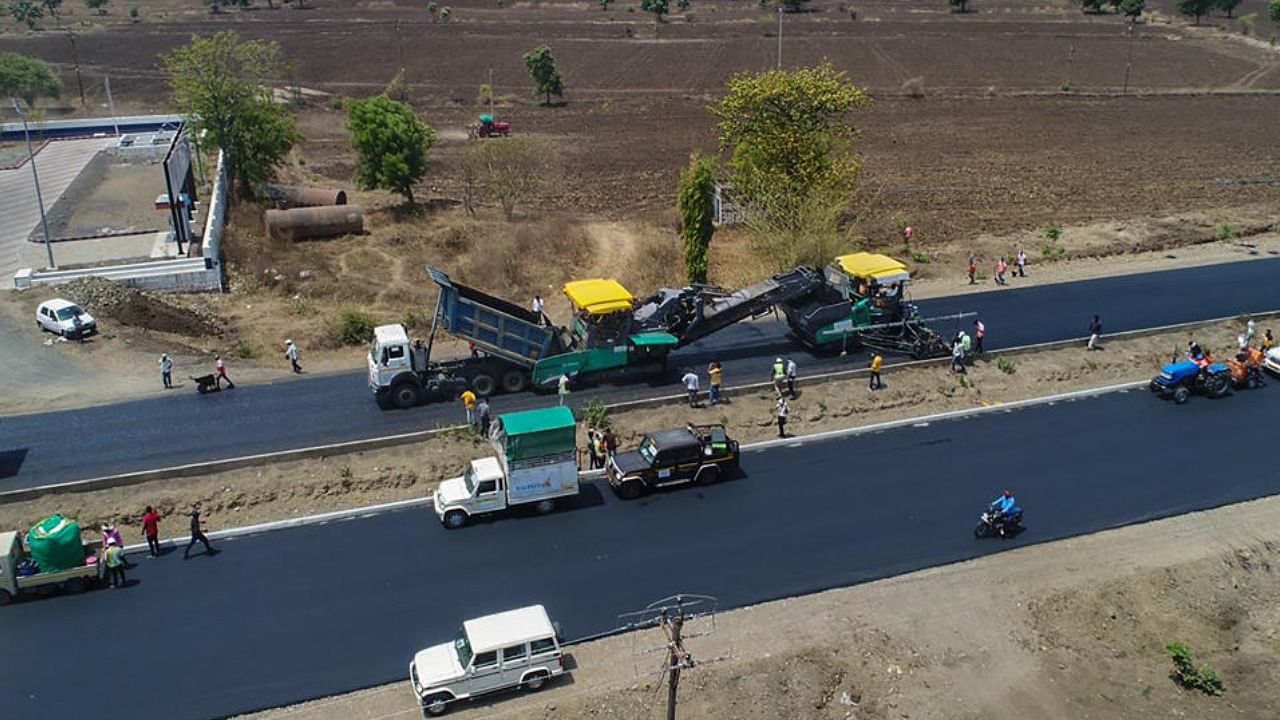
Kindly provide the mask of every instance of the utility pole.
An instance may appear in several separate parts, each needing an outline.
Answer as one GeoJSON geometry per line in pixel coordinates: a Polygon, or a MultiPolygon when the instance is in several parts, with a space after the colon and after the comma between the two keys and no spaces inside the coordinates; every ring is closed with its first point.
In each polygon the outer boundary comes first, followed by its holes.
{"type": "Polygon", "coordinates": [[[402,42],[402,27],[401,22],[398,18],[395,25],[396,38],[397,40],[397,49],[400,71],[403,80],[405,69],[402,42]]]}
{"type": "Polygon", "coordinates": [[[29,156],[28,161],[31,167],[43,234],[50,269],[57,269],[52,253],[51,244],[39,182],[34,155],[30,139],[27,118],[27,113],[22,110],[17,100],[12,98],[13,108],[22,118],[25,138],[29,156]]]}
{"type": "Polygon", "coordinates": [[[1127,94],[1127,89],[1129,83],[1132,59],[1134,32],[1134,20],[1131,18],[1127,25],[1128,43],[1127,56],[1122,94],[1127,94]]]}
{"type": "Polygon", "coordinates": [[[1071,88],[1071,80],[1074,51],[1074,44],[1069,45],[1069,52],[1067,62],[1067,75],[1064,90],[1069,92],[1071,88]]]}
{"type": "Polygon", "coordinates": [[[777,69],[781,70],[783,66],[783,9],[780,3],[777,10],[778,14],[778,20],[777,24],[778,34],[777,69]]]}
{"type": "Polygon", "coordinates": [[[492,78],[492,68],[491,65],[488,69],[489,105],[489,114],[494,116],[494,101],[495,91],[492,78]]]}
{"type": "Polygon", "coordinates": [[[85,96],[75,36],[72,28],[68,25],[67,30],[73,54],[73,60],[80,100],[82,107],[85,105],[85,96]]]}
{"type": "Polygon", "coordinates": [[[667,720],[676,720],[676,715],[678,688],[682,669],[694,667],[692,655],[683,647],[682,631],[686,616],[683,597],[678,594],[675,598],[677,608],[674,615],[666,610],[663,611],[659,621],[662,628],[667,637],[667,656],[666,665],[668,675],[667,720]]]}
{"type": "Polygon", "coordinates": [[[120,135],[119,127],[110,84],[109,76],[104,76],[104,86],[112,119],[114,132],[117,137],[120,135]]]}

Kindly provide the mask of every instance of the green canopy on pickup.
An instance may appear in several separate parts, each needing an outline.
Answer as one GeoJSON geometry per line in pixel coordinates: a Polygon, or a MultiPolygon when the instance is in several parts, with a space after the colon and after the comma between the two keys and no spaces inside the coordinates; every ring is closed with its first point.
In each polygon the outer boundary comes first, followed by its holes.
{"type": "Polygon", "coordinates": [[[498,417],[498,431],[494,437],[494,443],[510,463],[572,452],[576,449],[576,424],[571,408],[559,406],[542,409],[504,414],[498,417]]]}
{"type": "Polygon", "coordinates": [[[30,529],[26,539],[31,555],[39,565],[41,573],[62,571],[78,567],[85,563],[85,551],[82,543],[79,525],[74,519],[68,519],[56,514],[45,519],[30,529]]]}

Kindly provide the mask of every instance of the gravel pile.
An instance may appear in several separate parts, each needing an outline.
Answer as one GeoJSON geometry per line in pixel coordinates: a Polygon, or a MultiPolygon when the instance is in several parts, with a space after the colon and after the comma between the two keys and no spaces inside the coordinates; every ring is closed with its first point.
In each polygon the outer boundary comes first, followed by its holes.
{"type": "Polygon", "coordinates": [[[154,331],[172,333],[192,337],[200,337],[221,334],[220,321],[209,312],[197,312],[100,277],[91,277],[73,281],[62,286],[62,293],[85,308],[96,317],[154,331]]]}

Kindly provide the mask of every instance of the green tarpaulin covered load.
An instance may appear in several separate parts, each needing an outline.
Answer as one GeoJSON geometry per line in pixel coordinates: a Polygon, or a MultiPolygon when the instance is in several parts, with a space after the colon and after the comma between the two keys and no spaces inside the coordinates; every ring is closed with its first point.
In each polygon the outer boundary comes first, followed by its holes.
{"type": "Polygon", "coordinates": [[[493,442],[496,449],[508,463],[517,463],[575,452],[576,434],[575,421],[572,411],[566,407],[554,407],[543,409],[499,415],[497,429],[493,436],[493,442]]]}
{"type": "Polygon", "coordinates": [[[83,566],[86,557],[77,521],[55,514],[45,519],[29,530],[27,540],[31,556],[38,562],[41,572],[56,572],[83,566]]]}

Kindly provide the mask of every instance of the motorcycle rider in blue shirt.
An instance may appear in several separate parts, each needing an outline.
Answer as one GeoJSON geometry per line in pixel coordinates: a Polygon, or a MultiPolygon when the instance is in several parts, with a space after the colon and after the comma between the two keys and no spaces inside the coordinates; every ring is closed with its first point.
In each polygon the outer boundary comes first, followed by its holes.
{"type": "Polygon", "coordinates": [[[999,510],[1003,521],[1008,521],[1017,509],[1016,501],[1011,490],[1006,490],[991,503],[992,509],[999,510]]]}

